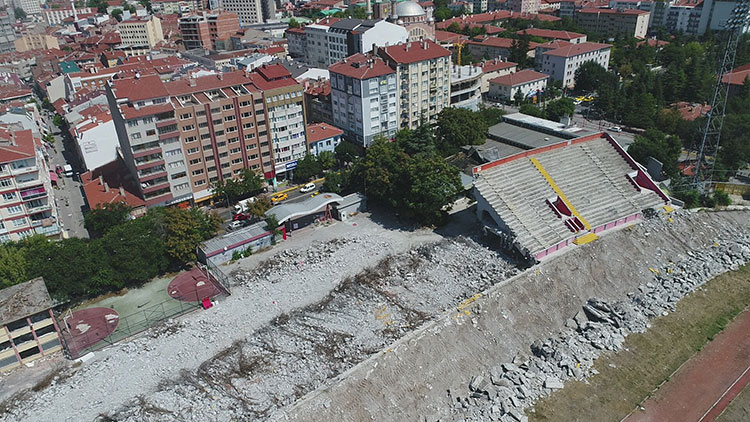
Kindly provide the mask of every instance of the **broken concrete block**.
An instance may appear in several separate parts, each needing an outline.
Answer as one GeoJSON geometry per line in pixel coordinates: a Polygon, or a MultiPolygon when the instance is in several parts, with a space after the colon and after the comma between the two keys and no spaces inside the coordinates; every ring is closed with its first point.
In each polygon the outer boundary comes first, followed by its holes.
{"type": "Polygon", "coordinates": [[[483,376],[479,375],[474,377],[471,381],[469,385],[470,390],[477,392],[484,392],[486,387],[487,383],[483,376]]]}
{"type": "Polygon", "coordinates": [[[504,363],[503,365],[502,363],[502,368],[507,372],[515,372],[519,371],[519,367],[512,363],[504,363]]]}
{"type": "Polygon", "coordinates": [[[545,388],[554,389],[560,389],[564,387],[564,386],[563,382],[559,379],[554,377],[549,377],[545,379],[544,386],[545,388]]]}

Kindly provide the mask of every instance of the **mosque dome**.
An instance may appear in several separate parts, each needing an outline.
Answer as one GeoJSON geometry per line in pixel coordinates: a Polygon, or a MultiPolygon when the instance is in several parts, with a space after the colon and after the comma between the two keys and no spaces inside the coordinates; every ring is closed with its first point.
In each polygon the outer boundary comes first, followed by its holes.
{"type": "Polygon", "coordinates": [[[420,5],[415,2],[407,0],[397,3],[395,10],[395,15],[400,18],[405,17],[413,17],[424,16],[427,14],[424,10],[420,5]]]}

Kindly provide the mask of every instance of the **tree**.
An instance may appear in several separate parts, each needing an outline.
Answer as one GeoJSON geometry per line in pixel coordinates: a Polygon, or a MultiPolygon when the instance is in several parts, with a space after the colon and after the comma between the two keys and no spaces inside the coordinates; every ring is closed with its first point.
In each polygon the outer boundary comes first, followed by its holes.
{"type": "Polygon", "coordinates": [[[336,162],[334,157],[334,153],[329,151],[323,151],[319,153],[317,158],[320,168],[324,171],[332,169],[335,165],[336,162]]]}
{"type": "Polygon", "coordinates": [[[532,104],[522,104],[519,109],[519,112],[523,114],[534,116],[534,117],[545,118],[546,114],[543,110],[536,106],[532,104]]]}
{"type": "Polygon", "coordinates": [[[566,116],[572,116],[575,112],[575,106],[572,98],[568,97],[564,97],[559,99],[551,101],[547,104],[546,109],[546,118],[550,120],[557,121],[566,116]]]}
{"type": "Polygon", "coordinates": [[[59,128],[62,128],[64,121],[62,117],[58,114],[56,114],[53,119],[53,123],[59,128]]]}
{"type": "Polygon", "coordinates": [[[460,151],[460,147],[467,145],[479,145],[484,144],[488,128],[488,124],[482,114],[467,109],[450,107],[442,110],[438,115],[435,132],[437,149],[444,156],[449,156],[455,154],[460,151]]]}
{"type": "Polygon", "coordinates": [[[425,157],[412,158],[409,163],[406,174],[409,188],[407,194],[403,196],[403,204],[406,208],[407,214],[425,224],[436,224],[442,222],[444,208],[452,203],[455,197],[462,189],[458,168],[448,164],[444,159],[436,154],[425,157]]]}
{"type": "Polygon", "coordinates": [[[499,108],[495,107],[490,107],[480,104],[479,113],[485,121],[486,125],[489,127],[499,123],[502,121],[502,117],[505,113],[505,111],[499,108]]]}
{"type": "Polygon", "coordinates": [[[248,204],[247,212],[253,216],[259,218],[264,218],[265,212],[273,207],[271,200],[266,196],[259,196],[252,203],[248,204]]]}
{"type": "Polygon", "coordinates": [[[245,198],[256,195],[262,190],[264,183],[263,178],[248,169],[242,169],[238,178],[219,180],[212,183],[211,190],[216,201],[223,202],[228,206],[238,198],[245,198]]]}
{"type": "Polygon", "coordinates": [[[364,7],[354,6],[351,10],[351,17],[357,19],[367,19],[367,13],[365,8],[364,7]]]}
{"type": "Polygon", "coordinates": [[[321,191],[326,192],[341,194],[342,190],[343,177],[340,172],[334,172],[336,171],[327,173],[324,183],[321,187],[321,191]]]}
{"type": "Polygon", "coordinates": [[[648,161],[648,157],[652,157],[660,161],[663,165],[663,171],[668,177],[673,178],[679,175],[678,161],[682,148],[681,140],[674,136],[666,136],[663,132],[653,129],[649,129],[642,135],[636,136],[634,142],[628,149],[628,153],[637,161],[646,167],[648,161]]]}
{"type": "Polygon", "coordinates": [[[295,169],[294,170],[294,181],[297,183],[305,183],[307,182],[317,175],[321,173],[320,163],[318,161],[313,155],[307,153],[304,158],[298,161],[295,169]]]}
{"type": "Polygon", "coordinates": [[[110,264],[114,272],[123,275],[124,281],[127,285],[138,285],[162,273],[168,268],[169,262],[167,255],[162,232],[152,224],[157,211],[151,210],[148,215],[117,226],[105,234],[100,241],[101,248],[105,255],[110,258],[110,264]]]}
{"type": "Polygon", "coordinates": [[[115,10],[114,8],[110,14],[110,16],[114,18],[119,22],[121,22],[123,18],[122,19],[123,10],[119,8],[116,8],[115,10]]]}
{"type": "Polygon", "coordinates": [[[676,134],[679,128],[684,122],[679,111],[671,108],[660,109],[656,116],[655,123],[656,128],[668,134],[676,134]]]}
{"type": "Polygon", "coordinates": [[[347,166],[355,161],[355,159],[361,155],[361,148],[351,143],[346,141],[342,141],[335,149],[335,153],[334,153],[338,166],[342,168],[347,166]]]}
{"type": "Polygon", "coordinates": [[[26,260],[22,249],[14,245],[4,244],[0,246],[0,289],[8,287],[28,280],[26,273],[26,260]]]}
{"type": "Polygon", "coordinates": [[[291,18],[288,23],[288,26],[291,28],[298,28],[301,26],[299,22],[296,19],[292,18],[291,18]]]}
{"type": "Polygon", "coordinates": [[[396,142],[401,149],[407,154],[412,155],[423,153],[424,154],[429,154],[435,151],[435,136],[432,127],[423,122],[415,130],[403,129],[396,133],[396,142]]]}
{"type": "Polygon", "coordinates": [[[101,237],[111,229],[127,221],[130,215],[131,207],[121,202],[104,204],[104,206],[95,208],[88,211],[84,214],[84,227],[88,230],[91,237],[96,238],[101,237]]]}
{"type": "Polygon", "coordinates": [[[606,69],[594,61],[588,61],[579,66],[575,73],[575,89],[586,92],[597,90],[608,77],[608,73],[606,69]]]}
{"type": "Polygon", "coordinates": [[[20,7],[15,7],[14,11],[15,13],[16,19],[23,20],[27,19],[27,15],[25,11],[20,7]]]}
{"type": "Polygon", "coordinates": [[[153,219],[162,219],[164,235],[162,237],[167,255],[175,266],[181,266],[196,259],[196,249],[202,241],[209,239],[217,232],[221,221],[195,208],[187,210],[175,207],[161,208],[149,215],[153,219]]]}
{"type": "Polygon", "coordinates": [[[518,63],[519,67],[525,67],[529,59],[528,54],[530,48],[530,44],[529,37],[524,35],[519,38],[512,41],[509,51],[509,55],[508,60],[512,62],[518,63]]]}
{"type": "Polygon", "coordinates": [[[525,97],[523,93],[519,87],[515,93],[513,98],[515,102],[516,105],[519,106],[523,104],[525,99],[525,97]]]}

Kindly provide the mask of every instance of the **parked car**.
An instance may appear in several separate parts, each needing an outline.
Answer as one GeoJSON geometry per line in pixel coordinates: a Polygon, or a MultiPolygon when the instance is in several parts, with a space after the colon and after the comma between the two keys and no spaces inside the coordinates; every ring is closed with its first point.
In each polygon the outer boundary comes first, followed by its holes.
{"type": "Polygon", "coordinates": [[[234,215],[232,219],[234,221],[243,221],[248,219],[249,217],[247,214],[243,213],[238,213],[234,215]]]}
{"type": "Polygon", "coordinates": [[[288,198],[288,195],[285,193],[277,193],[273,195],[272,194],[271,199],[272,203],[276,204],[288,198]]]}
{"type": "Polygon", "coordinates": [[[608,131],[616,132],[618,133],[622,132],[622,129],[618,126],[613,126],[608,129],[608,131]]]}
{"type": "Polygon", "coordinates": [[[68,164],[67,163],[64,167],[64,175],[68,177],[72,177],[74,173],[72,166],[68,164]]]}
{"type": "Polygon", "coordinates": [[[228,226],[228,230],[232,230],[237,229],[243,226],[243,222],[241,221],[232,221],[228,226]]]}
{"type": "Polygon", "coordinates": [[[300,187],[300,192],[302,193],[306,193],[314,191],[316,189],[316,185],[313,183],[308,183],[301,188],[300,187]]]}

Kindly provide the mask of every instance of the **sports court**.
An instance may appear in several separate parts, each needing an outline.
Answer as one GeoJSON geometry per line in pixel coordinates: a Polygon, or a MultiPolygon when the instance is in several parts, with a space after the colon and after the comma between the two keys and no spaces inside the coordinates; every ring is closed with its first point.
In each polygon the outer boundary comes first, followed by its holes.
{"type": "Polygon", "coordinates": [[[219,295],[222,291],[221,286],[213,280],[203,268],[195,267],[189,271],[181,273],[168,284],[167,289],[169,296],[177,300],[188,302],[200,302],[206,298],[210,298],[219,295]]]}

